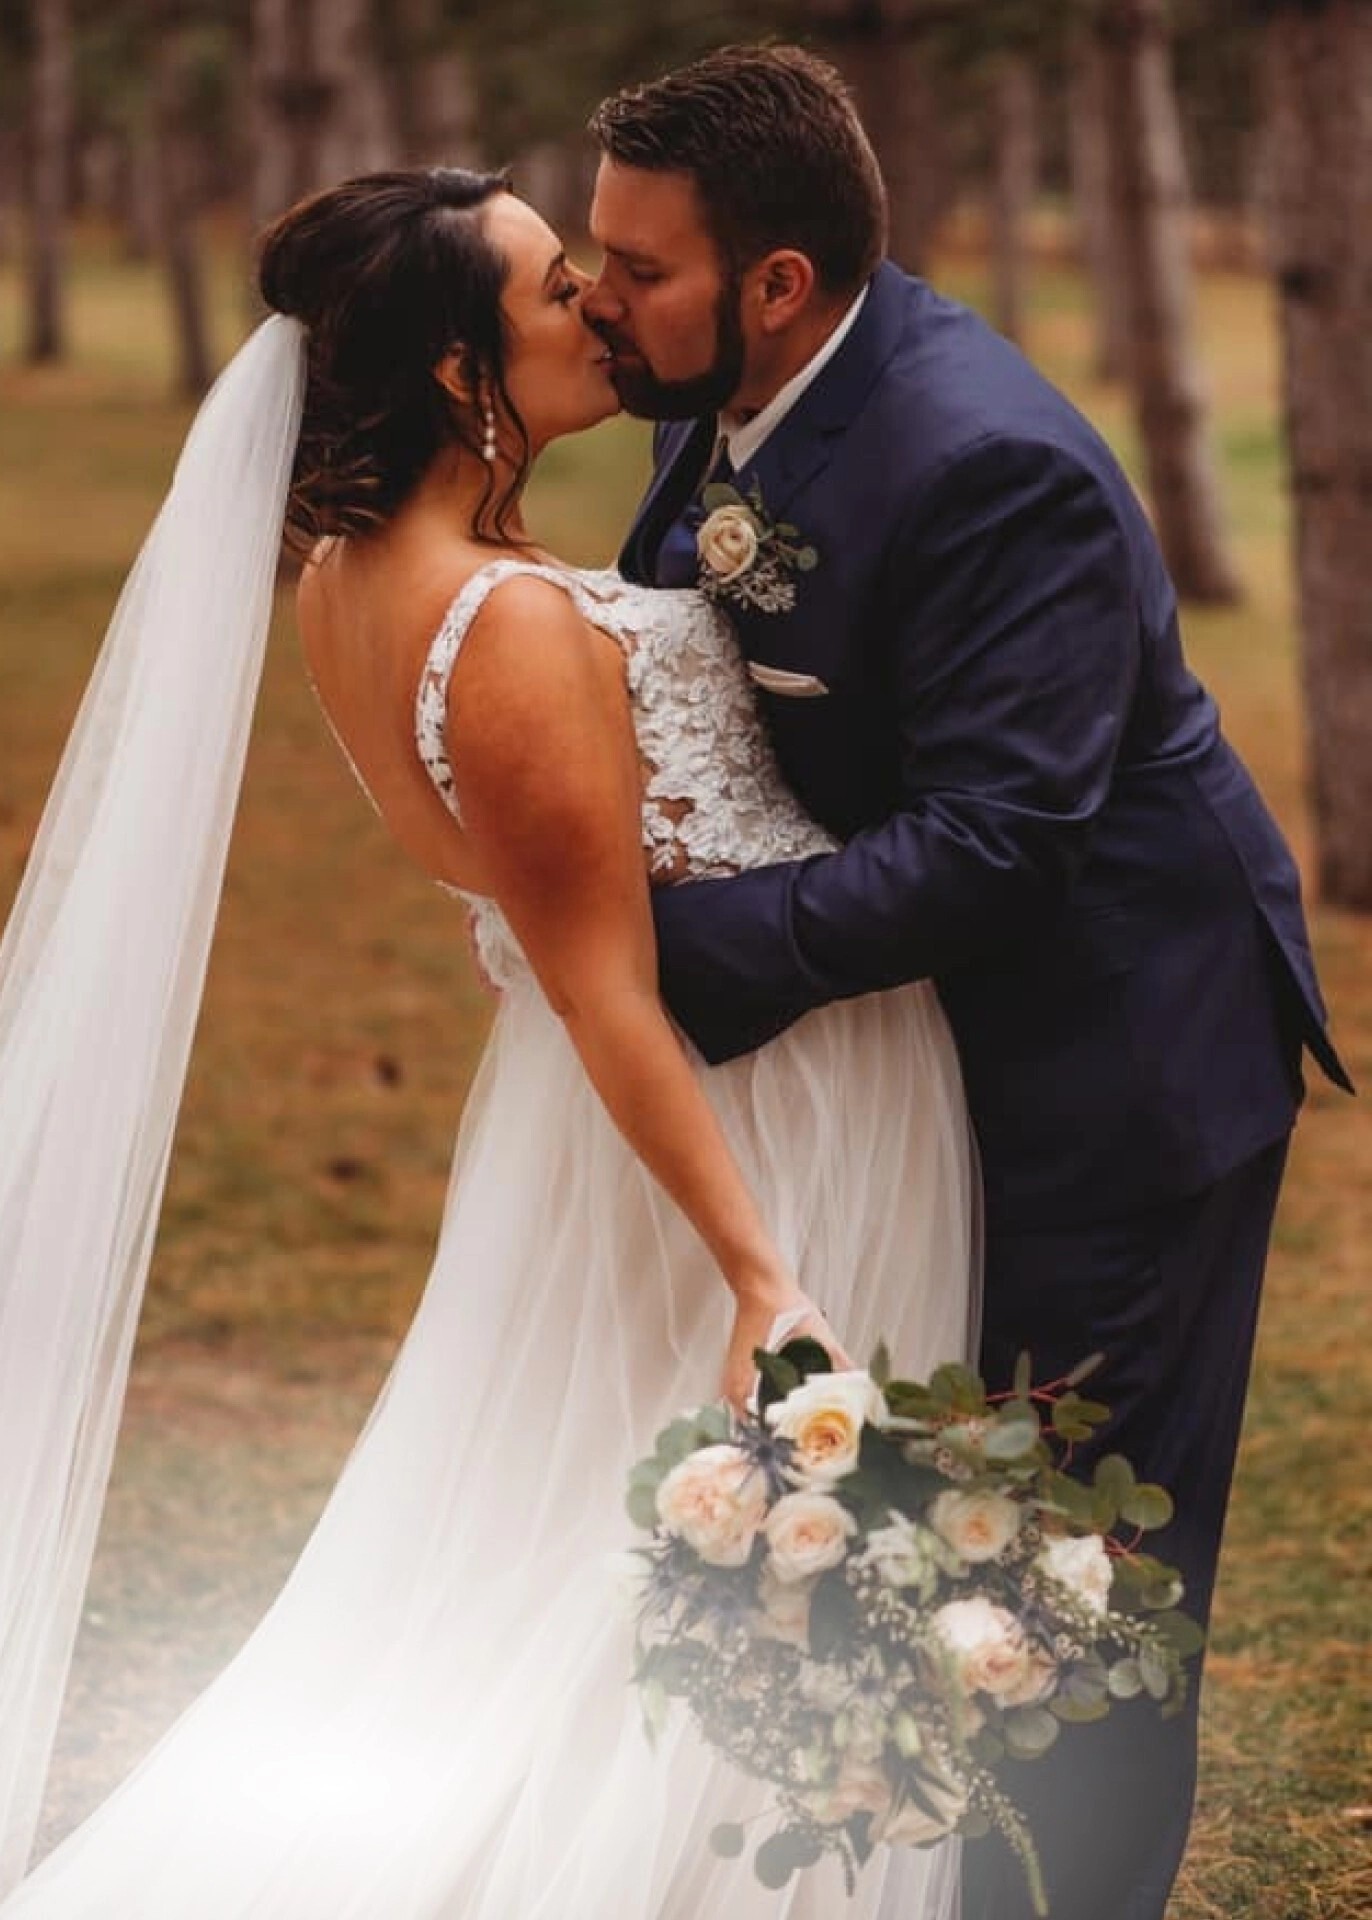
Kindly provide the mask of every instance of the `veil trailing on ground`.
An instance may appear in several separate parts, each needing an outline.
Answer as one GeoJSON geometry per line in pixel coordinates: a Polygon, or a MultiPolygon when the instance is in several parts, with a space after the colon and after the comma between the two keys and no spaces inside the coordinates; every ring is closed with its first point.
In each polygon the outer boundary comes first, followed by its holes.
{"type": "Polygon", "coordinates": [[[222,375],[192,426],[167,499],[122,594],[56,778],[0,954],[0,1892],[20,1877],[30,1847],[97,1529],[208,956],[265,645],[304,384],[304,328],[280,316],[265,321],[222,375]]]}

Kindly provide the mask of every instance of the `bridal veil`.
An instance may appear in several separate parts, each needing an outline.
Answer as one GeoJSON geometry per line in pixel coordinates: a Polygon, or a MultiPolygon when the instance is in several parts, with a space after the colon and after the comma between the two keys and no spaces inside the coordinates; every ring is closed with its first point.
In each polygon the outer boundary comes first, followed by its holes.
{"type": "Polygon", "coordinates": [[[56,778],[0,950],[0,1528],[0,1893],[21,1877],[32,1839],[101,1509],[210,946],[265,646],[304,384],[304,328],[277,315],[264,322],[222,375],[194,422],[164,506],[122,593],[56,778]]]}

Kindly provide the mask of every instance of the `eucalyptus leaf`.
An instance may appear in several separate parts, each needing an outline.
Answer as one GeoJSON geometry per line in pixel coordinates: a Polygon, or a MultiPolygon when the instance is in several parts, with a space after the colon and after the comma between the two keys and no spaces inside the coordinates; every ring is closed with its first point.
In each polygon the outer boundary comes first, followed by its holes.
{"type": "Polygon", "coordinates": [[[1138,1662],[1135,1658],[1125,1658],[1114,1663],[1109,1670],[1108,1681],[1109,1691],[1112,1697],[1119,1700],[1134,1699],[1143,1689],[1143,1681],[1138,1662]]]}
{"type": "Polygon", "coordinates": [[[1044,1707],[1030,1706],[1008,1712],[1003,1721],[1006,1749],[1010,1756],[1023,1759],[1033,1759],[1047,1751],[1057,1739],[1060,1731],[1059,1721],[1044,1707]]]}
{"type": "Polygon", "coordinates": [[[784,1830],[771,1836],[759,1847],[754,1860],[755,1873],[763,1885],[773,1890],[779,1890],[787,1884],[801,1862],[796,1859],[792,1833],[784,1830]]]}
{"type": "Polygon", "coordinates": [[[1093,1528],[1093,1501],[1091,1491],[1073,1478],[1057,1471],[1051,1471],[1044,1477],[1042,1505],[1060,1514],[1075,1525],[1089,1529],[1093,1528]]]}
{"type": "Polygon", "coordinates": [[[1028,1401],[1032,1391],[1033,1379],[1031,1353],[1023,1349],[1017,1356],[1014,1370],[1012,1388],[1015,1400],[1028,1401]]]}
{"type": "Polygon", "coordinates": [[[655,1486],[638,1485],[631,1486],[627,1494],[625,1503],[628,1516],[633,1526],[650,1531],[654,1530],[658,1523],[655,1486]]]}
{"type": "Polygon", "coordinates": [[[1087,1724],[1107,1718],[1109,1711],[1108,1699],[1084,1700],[1074,1700],[1060,1694],[1052,1703],[1050,1710],[1058,1719],[1068,1724],[1087,1724]]]}
{"type": "Polygon", "coordinates": [[[1161,1701],[1166,1699],[1172,1687],[1172,1676],[1171,1669],[1164,1655],[1156,1647],[1145,1644],[1138,1655],[1138,1665],[1143,1687],[1153,1699],[1161,1701]]]}
{"type": "Polygon", "coordinates": [[[1137,1485],[1134,1471],[1128,1460],[1120,1454],[1107,1454],[1096,1462],[1093,1477],[1093,1484],[1102,1494],[1113,1501],[1118,1508],[1137,1485]]]}
{"type": "Polygon", "coordinates": [[[815,570],[818,564],[818,551],[813,547],[807,546],[797,550],[793,557],[795,568],[801,572],[809,572],[815,570]]]}
{"type": "Polygon", "coordinates": [[[748,503],[735,487],[725,482],[713,482],[701,492],[701,502],[707,514],[726,506],[746,507],[748,503]]]}
{"type": "Polygon", "coordinates": [[[1030,1411],[1026,1413],[1008,1410],[1000,1415],[985,1435],[983,1446],[984,1455],[989,1460],[1004,1462],[1019,1460],[1032,1453],[1039,1443],[1041,1430],[1037,1416],[1030,1411]]]}
{"type": "Polygon", "coordinates": [[[1206,1636],[1200,1625],[1187,1614],[1170,1609],[1158,1613],[1152,1623],[1153,1628],[1163,1634],[1179,1659],[1186,1659],[1201,1651],[1205,1644],[1206,1636]]]}
{"type": "Polygon", "coordinates": [[[1118,1502],[1108,1487],[1095,1486],[1090,1491],[1090,1528],[1101,1535],[1109,1534],[1116,1525],[1119,1515],[1118,1502]]]}
{"type": "Polygon", "coordinates": [[[1120,1503],[1121,1517],[1130,1524],[1145,1531],[1157,1530],[1167,1525],[1174,1516],[1174,1506],[1171,1496],[1163,1487],[1152,1483],[1137,1483],[1120,1503]]]}
{"type": "Polygon", "coordinates": [[[730,1859],[739,1857],[743,1851],[746,1837],[743,1826],[734,1822],[720,1822],[712,1828],[709,1835],[709,1844],[713,1852],[721,1858],[730,1859]]]}
{"type": "Polygon", "coordinates": [[[936,1368],[929,1381],[931,1391],[939,1402],[955,1411],[976,1415],[984,1414],[986,1410],[985,1387],[979,1376],[963,1364],[947,1362],[936,1368]]]}
{"type": "Polygon", "coordinates": [[[885,1340],[880,1338],[869,1363],[868,1372],[875,1385],[882,1389],[886,1388],[891,1379],[892,1360],[889,1348],[885,1340]]]}

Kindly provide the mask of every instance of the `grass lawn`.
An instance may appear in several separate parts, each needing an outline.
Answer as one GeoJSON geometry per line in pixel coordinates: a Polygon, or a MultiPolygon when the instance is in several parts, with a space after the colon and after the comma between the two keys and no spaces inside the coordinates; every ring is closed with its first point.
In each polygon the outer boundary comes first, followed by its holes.
{"type": "MultiPolygon", "coordinates": [[[[226,1653],[275,1588],[360,1422],[421,1286],[441,1209],[453,1130],[488,1018],[455,907],[394,854],[324,733],[283,616],[274,637],[111,1504],[48,1816],[50,1836],[87,1807],[226,1653]]],[[[1350,1812],[1370,1802],[1367,1614],[1372,1600],[1372,1503],[1361,1453],[1372,1368],[1365,1248],[1372,1237],[1372,1117],[1316,1084],[1300,1129],[1279,1227],[1211,1650],[1202,1803],[1174,1920],[1351,1920],[1372,1910],[1372,1832],[1350,1812]]],[[[0,910],[17,883],[52,768],[120,580],[163,491],[188,410],[166,398],[168,346],[161,293],[153,277],[92,233],[77,254],[74,364],[42,374],[16,369],[14,287],[0,276],[0,910]]],[[[1303,857],[1309,850],[1270,301],[1263,283],[1234,275],[1204,282],[1201,313],[1233,528],[1250,597],[1240,610],[1189,617],[1189,650],[1303,857]]],[[[647,466],[645,431],[622,421],[553,450],[538,478],[531,518],[548,543],[580,561],[609,559],[647,466]]],[[[1056,267],[1040,279],[1029,349],[1137,464],[1122,396],[1092,384],[1083,288],[1056,267]]],[[[1316,940],[1346,1059],[1363,1086],[1372,1083],[1372,923],[1317,909],[1316,940]]],[[[226,352],[240,331],[232,254],[218,251],[219,341],[226,352]]],[[[943,284],[976,302],[984,289],[978,260],[961,254],[943,262],[943,284]]]]}

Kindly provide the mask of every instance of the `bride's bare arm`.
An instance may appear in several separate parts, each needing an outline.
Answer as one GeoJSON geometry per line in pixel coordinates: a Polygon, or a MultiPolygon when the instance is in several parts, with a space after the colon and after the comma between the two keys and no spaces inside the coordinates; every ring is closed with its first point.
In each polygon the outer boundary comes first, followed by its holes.
{"type": "MultiPolygon", "coordinates": [[[[617,645],[585,621],[564,591],[548,582],[520,576],[492,592],[467,635],[450,683],[447,737],[463,824],[490,885],[553,1008],[560,1016],[596,1090],[632,1148],[689,1218],[717,1262],[739,1308],[725,1368],[724,1391],[740,1404],[752,1382],[752,1348],[764,1340],[774,1316],[804,1299],[781,1257],[659,998],[655,942],[640,822],[641,774],[617,645]]],[[[844,1359],[827,1327],[814,1330],[844,1359]]]]}

